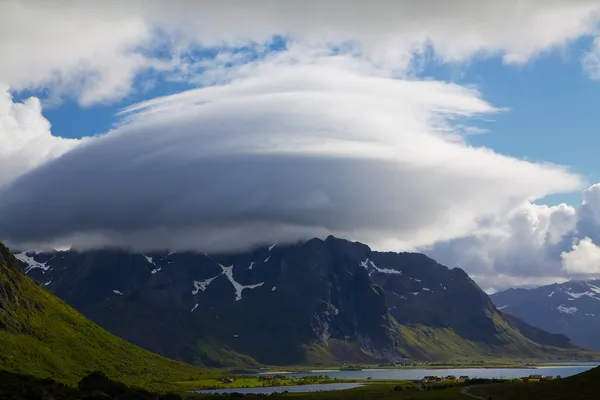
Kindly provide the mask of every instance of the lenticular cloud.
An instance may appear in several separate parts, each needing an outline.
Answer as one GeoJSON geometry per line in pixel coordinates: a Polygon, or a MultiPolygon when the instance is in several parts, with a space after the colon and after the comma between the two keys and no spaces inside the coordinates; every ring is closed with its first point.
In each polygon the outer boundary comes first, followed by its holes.
{"type": "Polygon", "coordinates": [[[278,65],[276,69],[265,62],[233,77],[229,83],[156,99],[125,109],[121,125],[18,179],[0,193],[0,238],[19,246],[58,243],[81,247],[124,246],[145,249],[235,250],[275,240],[290,241],[330,233],[375,244],[387,242],[407,249],[464,234],[483,216],[514,206],[526,199],[579,188],[580,178],[557,166],[535,164],[500,155],[488,149],[468,146],[453,121],[498,111],[471,89],[442,82],[405,81],[378,77],[327,64],[278,65]]]}

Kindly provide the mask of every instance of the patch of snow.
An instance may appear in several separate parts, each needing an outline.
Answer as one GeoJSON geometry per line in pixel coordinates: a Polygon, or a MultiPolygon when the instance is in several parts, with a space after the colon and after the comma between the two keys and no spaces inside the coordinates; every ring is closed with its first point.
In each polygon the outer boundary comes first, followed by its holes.
{"type": "Polygon", "coordinates": [[[172,251],[168,253],[167,256],[168,257],[176,253],[174,252],[176,251],[172,251]]]}
{"type": "Polygon", "coordinates": [[[498,310],[502,310],[508,307],[508,305],[503,305],[505,306],[497,307],[498,310]]]}
{"type": "Polygon", "coordinates": [[[232,336],[235,338],[239,338],[239,334],[236,334],[232,336]]]}
{"type": "Polygon", "coordinates": [[[249,268],[248,266],[248,270],[252,270],[254,264],[255,264],[254,260],[252,263],[251,261],[249,268]]]}
{"type": "Polygon", "coordinates": [[[586,313],[585,316],[589,316],[593,317],[596,315],[592,313],[586,313]]]}
{"type": "Polygon", "coordinates": [[[195,295],[201,290],[201,291],[205,291],[212,281],[214,280],[221,275],[223,274],[221,273],[216,276],[205,280],[203,281],[195,281],[193,282],[194,290],[192,290],[192,294],[195,295]]]}
{"type": "Polygon", "coordinates": [[[270,256],[268,257],[264,260],[265,263],[268,262],[271,257],[270,256]]]}
{"type": "Polygon", "coordinates": [[[372,273],[377,272],[387,274],[391,274],[402,275],[402,272],[394,269],[384,268],[380,268],[374,264],[374,262],[369,260],[369,258],[368,258],[364,261],[360,262],[360,266],[364,267],[367,271],[369,273],[369,277],[372,273]],[[371,268],[375,271],[369,271],[369,268],[371,268]]]}
{"type": "Polygon", "coordinates": [[[584,296],[587,296],[593,298],[597,300],[600,300],[600,298],[595,297],[595,294],[598,294],[594,291],[589,291],[577,293],[574,293],[569,291],[565,291],[565,293],[571,297],[569,300],[574,299],[578,299],[584,296]]]}
{"type": "Polygon", "coordinates": [[[156,266],[157,265],[153,262],[153,258],[151,257],[149,257],[145,255],[142,252],[143,257],[144,256],[148,263],[149,263],[156,266]]]}
{"type": "Polygon", "coordinates": [[[552,297],[554,295],[555,291],[552,291],[548,296],[548,297],[552,297]]]}
{"type": "Polygon", "coordinates": [[[28,265],[25,269],[25,274],[29,273],[33,269],[42,269],[43,275],[51,267],[46,264],[56,257],[53,257],[49,260],[43,263],[37,261],[32,257],[27,256],[26,252],[20,252],[22,253],[15,254],[15,258],[24,263],[28,265]]]}
{"type": "Polygon", "coordinates": [[[431,289],[427,288],[423,288],[424,291],[431,291],[431,289]]]}
{"type": "Polygon", "coordinates": [[[597,293],[595,294],[600,294],[600,288],[592,284],[588,284],[588,286],[592,292],[597,293]]]}
{"type": "Polygon", "coordinates": [[[52,279],[49,281],[44,283],[43,285],[46,286],[50,285],[52,281],[52,279]]]}
{"type": "Polygon", "coordinates": [[[412,292],[412,294],[416,296],[417,294],[418,296],[419,292],[412,292]]]}
{"type": "Polygon", "coordinates": [[[159,268],[151,270],[151,274],[153,274],[153,275],[161,271],[162,269],[162,267],[159,267],[159,268]]]}
{"type": "Polygon", "coordinates": [[[572,315],[578,311],[577,307],[566,307],[563,305],[561,305],[557,307],[557,309],[558,311],[564,314],[570,314],[572,315]]]}
{"type": "Polygon", "coordinates": [[[583,296],[588,295],[590,292],[575,293],[567,291],[565,293],[571,297],[577,299],[578,299],[583,296]]]}
{"type": "Polygon", "coordinates": [[[418,282],[423,282],[419,279],[413,278],[410,278],[410,279],[415,281],[418,282]]]}
{"type": "Polygon", "coordinates": [[[270,246],[268,250],[270,251],[277,245],[275,244],[274,244],[270,246]]]}
{"type": "Polygon", "coordinates": [[[193,312],[198,308],[199,304],[197,302],[191,310],[191,312],[193,312]]]}
{"type": "Polygon", "coordinates": [[[123,293],[116,289],[113,289],[113,293],[119,295],[121,295],[122,297],[123,293]]]}
{"type": "Polygon", "coordinates": [[[224,274],[233,286],[236,292],[235,297],[235,301],[238,301],[242,299],[242,293],[244,289],[253,289],[262,286],[264,282],[252,285],[242,285],[237,282],[233,276],[233,265],[226,267],[221,264],[219,264],[224,274]]]}
{"type": "Polygon", "coordinates": [[[277,291],[276,290],[276,286],[273,286],[271,290],[273,292],[277,291]]]}

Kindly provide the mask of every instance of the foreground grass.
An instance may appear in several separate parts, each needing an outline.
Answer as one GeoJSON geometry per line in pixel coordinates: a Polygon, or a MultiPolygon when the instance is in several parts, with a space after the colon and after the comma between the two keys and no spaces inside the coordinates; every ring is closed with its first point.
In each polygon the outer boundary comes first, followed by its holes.
{"type": "Polygon", "coordinates": [[[395,391],[394,389],[398,384],[371,384],[355,389],[340,391],[309,393],[287,394],[285,398],[313,400],[334,400],[338,399],[373,400],[402,399],[412,399],[416,400],[421,399],[437,399],[441,400],[468,399],[468,397],[461,395],[461,386],[438,390],[425,391],[411,390],[395,391]]]}
{"type": "Polygon", "coordinates": [[[586,400],[599,398],[600,388],[600,368],[595,368],[589,371],[567,378],[550,381],[531,382],[527,383],[516,381],[508,383],[496,385],[490,385],[471,388],[471,393],[482,396],[491,396],[495,400],[505,400],[503,399],[517,400],[524,399],[529,400],[534,399],[557,400],[586,400]]]}

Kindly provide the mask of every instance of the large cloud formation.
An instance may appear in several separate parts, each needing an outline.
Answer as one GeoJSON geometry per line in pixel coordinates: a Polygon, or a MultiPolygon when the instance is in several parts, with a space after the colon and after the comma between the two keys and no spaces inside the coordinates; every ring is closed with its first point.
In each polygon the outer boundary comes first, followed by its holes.
{"type": "Polygon", "coordinates": [[[574,207],[564,204],[553,206],[538,205],[527,202],[506,213],[498,213],[494,216],[480,222],[478,228],[465,235],[446,241],[439,242],[432,246],[426,246],[421,249],[442,262],[464,268],[487,290],[492,291],[512,286],[532,286],[571,279],[600,278],[600,249],[597,245],[600,241],[600,184],[594,184],[584,191],[581,205],[574,207]]]}
{"type": "MultiPolygon", "coordinates": [[[[64,0],[7,0],[0,3],[0,80],[15,90],[38,88],[50,89],[54,95],[73,95],[84,105],[121,99],[131,91],[137,73],[148,70],[188,72],[200,63],[184,54],[198,47],[226,48],[268,43],[275,34],[315,46],[353,44],[364,57],[394,70],[407,70],[417,56],[432,47],[435,57],[445,62],[465,62],[476,56],[500,55],[506,63],[523,63],[544,52],[559,48],[582,36],[596,36],[600,5],[596,0],[486,0],[482,1],[460,0],[400,0],[346,1],[342,8],[336,0],[228,0],[199,2],[190,0],[128,0],[107,2],[64,0]]],[[[584,67],[593,77],[597,77],[599,50],[595,45],[583,59],[584,67]]]]}
{"type": "MultiPolygon", "coordinates": [[[[337,1],[246,1],[194,2],[126,1],[105,3],[64,1],[10,1],[0,4],[0,52],[6,55],[0,67],[0,144],[0,238],[16,246],[129,246],[140,249],[167,248],[206,251],[243,249],[251,245],[333,234],[364,241],[383,249],[425,251],[449,265],[465,267],[486,289],[596,275],[600,238],[600,188],[594,185],[585,191],[581,207],[536,205],[530,202],[553,193],[579,191],[583,180],[564,167],[523,161],[468,144],[469,118],[505,112],[487,103],[476,89],[449,83],[418,80],[419,66],[430,59],[459,64],[477,57],[501,57],[506,64],[520,64],[579,39],[597,36],[600,6],[596,0],[544,1],[349,1],[341,11],[337,1]],[[67,140],[52,135],[37,98],[15,102],[8,93],[33,88],[46,90],[53,99],[72,96],[83,106],[116,101],[139,89],[134,85],[142,72],[209,86],[131,106],[122,111],[120,125],[104,135],[84,140],[67,140]],[[285,49],[269,52],[276,37],[284,37],[285,49]]],[[[590,78],[598,79],[598,38],[580,62],[590,78]]]]}
{"type": "Polygon", "coordinates": [[[15,181],[2,195],[0,206],[0,229],[10,241],[36,240],[42,242],[69,239],[82,246],[81,241],[102,236],[104,244],[144,247],[192,248],[209,251],[244,247],[253,244],[330,233],[376,243],[392,237],[401,247],[414,247],[465,233],[479,217],[514,206],[517,199],[542,197],[550,193],[578,189],[580,179],[557,166],[532,164],[466,145],[451,130],[451,120],[496,111],[472,89],[439,82],[404,81],[363,75],[327,65],[276,65],[266,62],[228,84],[199,89],[133,106],[130,114],[118,129],[92,141],[15,181]]]}

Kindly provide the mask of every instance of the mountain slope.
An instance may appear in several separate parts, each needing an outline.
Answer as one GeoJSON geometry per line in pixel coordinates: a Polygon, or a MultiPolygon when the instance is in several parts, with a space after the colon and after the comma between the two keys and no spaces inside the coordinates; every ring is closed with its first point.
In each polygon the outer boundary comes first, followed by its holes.
{"type": "Polygon", "coordinates": [[[501,311],[513,314],[531,324],[551,332],[565,334],[579,345],[590,348],[600,349],[600,280],[590,281],[572,281],[561,284],[555,284],[533,289],[511,289],[490,296],[501,311]]]}
{"type": "Polygon", "coordinates": [[[550,351],[560,358],[566,350],[545,349],[519,332],[519,326],[498,312],[487,295],[461,269],[450,269],[421,254],[374,252],[366,245],[329,237],[326,241],[315,239],[294,245],[275,245],[237,254],[212,254],[159,252],[143,254],[117,250],[43,253],[22,253],[18,255],[26,272],[102,327],[133,343],[167,356],[205,365],[228,365],[230,355],[235,357],[234,363],[257,361],[268,364],[307,364],[341,362],[377,362],[404,358],[430,360],[493,356],[548,357],[550,351]],[[239,354],[251,356],[245,360],[239,354]]]}
{"type": "Polygon", "coordinates": [[[149,386],[165,382],[187,379],[208,373],[195,367],[161,357],[119,339],[85,318],[62,301],[42,288],[35,282],[23,274],[16,260],[5,246],[0,244],[0,369],[16,372],[31,374],[40,377],[51,377],[67,383],[74,383],[87,373],[94,370],[99,370],[126,382],[149,386]]]}

